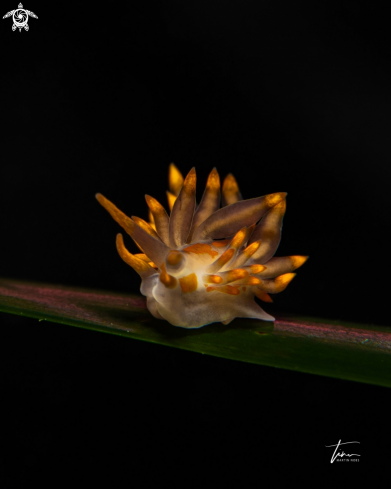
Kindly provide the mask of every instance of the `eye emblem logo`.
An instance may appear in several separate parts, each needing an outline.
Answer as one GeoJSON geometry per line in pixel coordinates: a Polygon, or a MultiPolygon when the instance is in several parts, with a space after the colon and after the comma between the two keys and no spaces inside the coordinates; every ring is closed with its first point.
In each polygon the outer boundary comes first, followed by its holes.
{"type": "Polygon", "coordinates": [[[28,10],[24,9],[22,3],[19,3],[18,8],[9,12],[3,16],[3,19],[7,18],[12,16],[13,20],[12,30],[14,31],[19,28],[20,33],[23,27],[27,31],[29,30],[28,21],[29,16],[38,19],[37,15],[32,12],[28,10]]]}

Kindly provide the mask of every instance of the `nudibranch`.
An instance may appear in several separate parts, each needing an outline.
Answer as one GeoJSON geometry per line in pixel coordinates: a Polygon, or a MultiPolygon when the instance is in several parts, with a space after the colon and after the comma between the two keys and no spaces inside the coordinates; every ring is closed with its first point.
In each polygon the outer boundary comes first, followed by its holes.
{"type": "Polygon", "coordinates": [[[273,257],[280,241],[282,222],[286,207],[286,193],[279,192],[243,201],[235,178],[230,173],[225,179],[220,193],[220,178],[216,169],[211,170],[201,202],[196,206],[196,173],[193,167],[185,179],[173,163],[169,170],[169,189],[167,193],[170,216],[159,202],[149,195],[145,196],[149,211],[149,223],[138,217],[129,218],[101,194],[95,195],[98,201],[124,229],[130,235],[143,253],[132,254],[125,248],[122,234],[117,235],[116,245],[120,257],[142,277],[141,292],[147,299],[147,307],[154,317],[166,320],[175,326],[186,328],[199,328],[214,322],[227,324],[237,317],[254,318],[270,321],[275,320],[255,302],[254,296],[265,302],[272,302],[270,295],[281,292],[297,274],[291,273],[303,264],[309,257],[301,256],[273,257]],[[220,202],[222,192],[222,208],[220,202]]]}

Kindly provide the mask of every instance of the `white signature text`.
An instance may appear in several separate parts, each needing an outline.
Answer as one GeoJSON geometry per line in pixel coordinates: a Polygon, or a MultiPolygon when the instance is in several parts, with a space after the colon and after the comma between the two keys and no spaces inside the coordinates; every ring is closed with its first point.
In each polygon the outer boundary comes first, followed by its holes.
{"type": "Polygon", "coordinates": [[[330,463],[333,463],[339,456],[340,458],[345,457],[360,456],[359,454],[351,453],[353,454],[346,453],[343,451],[338,452],[340,445],[344,445],[352,443],[361,443],[357,441],[354,441],[341,443],[341,439],[337,444],[333,445],[325,446],[328,447],[335,447],[335,449],[333,455],[332,455],[330,463]]]}

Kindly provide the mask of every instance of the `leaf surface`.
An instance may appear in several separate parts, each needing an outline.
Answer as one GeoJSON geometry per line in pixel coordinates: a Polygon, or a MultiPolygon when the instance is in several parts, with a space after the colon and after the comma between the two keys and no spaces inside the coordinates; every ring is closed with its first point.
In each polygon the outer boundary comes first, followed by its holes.
{"type": "Polygon", "coordinates": [[[276,319],[274,323],[248,319],[236,319],[228,325],[217,323],[198,329],[189,330],[172,326],[168,323],[153,318],[147,309],[144,297],[103,291],[74,288],[57,285],[25,282],[9,279],[0,279],[0,311],[37,318],[43,320],[109,333],[219,357],[280,368],[391,387],[391,328],[275,313],[276,319]]]}

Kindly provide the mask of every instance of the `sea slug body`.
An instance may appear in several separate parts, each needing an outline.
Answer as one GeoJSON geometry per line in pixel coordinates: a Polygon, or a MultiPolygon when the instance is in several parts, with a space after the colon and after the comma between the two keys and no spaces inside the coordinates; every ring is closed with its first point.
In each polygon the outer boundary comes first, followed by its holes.
{"type": "Polygon", "coordinates": [[[146,195],[146,201],[149,208],[149,223],[137,217],[129,218],[100,193],[95,196],[99,202],[134,240],[143,253],[132,254],[125,248],[122,235],[117,235],[117,249],[121,258],[141,276],[141,293],[147,297],[147,307],[154,317],[167,320],[173,325],[185,328],[198,328],[214,322],[228,323],[237,317],[255,318],[270,321],[275,320],[255,302],[254,296],[265,302],[272,302],[270,295],[283,291],[295,276],[292,272],[303,264],[309,257],[303,256],[273,257],[280,242],[283,216],[286,208],[286,193],[280,192],[247,200],[242,199],[236,180],[230,173],[225,179],[220,193],[220,179],[216,168],[211,171],[200,204],[196,205],[196,175],[194,167],[184,179],[175,165],[171,163],[169,173],[169,184],[168,201],[171,212],[169,216],[161,204],[154,198],[146,195]],[[220,209],[220,196],[222,192],[222,206],[220,209]]]}

